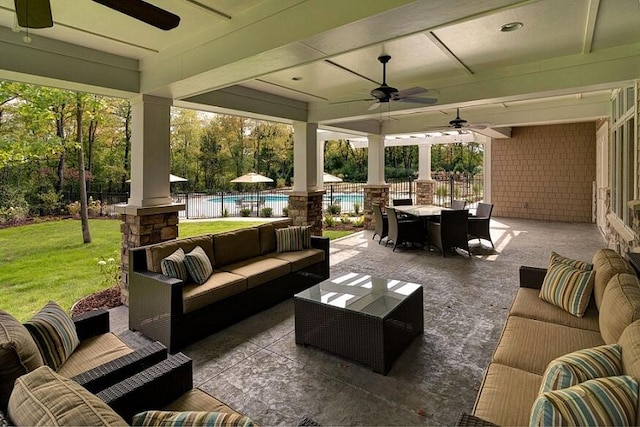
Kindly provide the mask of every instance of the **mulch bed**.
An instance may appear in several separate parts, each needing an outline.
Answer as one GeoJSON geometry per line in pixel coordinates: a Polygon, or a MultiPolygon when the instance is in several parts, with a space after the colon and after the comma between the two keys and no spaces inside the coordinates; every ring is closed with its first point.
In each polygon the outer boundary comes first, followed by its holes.
{"type": "Polygon", "coordinates": [[[77,301],[73,306],[71,310],[71,315],[74,316],[93,310],[102,308],[107,309],[113,308],[122,305],[121,299],[120,286],[114,286],[114,287],[91,294],[77,301]]]}

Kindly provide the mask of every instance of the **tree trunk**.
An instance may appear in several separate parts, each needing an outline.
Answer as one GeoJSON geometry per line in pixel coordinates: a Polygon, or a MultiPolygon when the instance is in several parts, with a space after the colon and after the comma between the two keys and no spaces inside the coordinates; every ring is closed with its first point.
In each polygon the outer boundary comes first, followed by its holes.
{"type": "Polygon", "coordinates": [[[57,189],[59,193],[62,193],[64,189],[64,174],[66,155],[64,147],[65,134],[64,129],[64,103],[59,110],[53,110],[56,115],[56,133],[59,138],[61,143],[63,147],[59,160],[57,169],[58,181],[58,187],[57,189]]]}
{"type": "Polygon", "coordinates": [[[83,240],[84,243],[91,243],[91,238],[88,217],[87,194],[83,143],[82,124],[83,108],[81,96],[78,92],[77,96],[76,109],[76,125],[77,123],[76,140],[78,147],[79,181],[80,181],[80,203],[81,207],[80,211],[81,217],[83,240]]]}
{"type": "MultiPolygon", "coordinates": [[[[131,144],[131,131],[130,127],[131,121],[131,106],[128,101],[124,113],[125,125],[125,147],[123,163],[125,171],[129,170],[129,155],[131,144]]],[[[126,188],[126,181],[127,177],[126,171],[121,179],[121,189],[123,192],[126,188]]]]}

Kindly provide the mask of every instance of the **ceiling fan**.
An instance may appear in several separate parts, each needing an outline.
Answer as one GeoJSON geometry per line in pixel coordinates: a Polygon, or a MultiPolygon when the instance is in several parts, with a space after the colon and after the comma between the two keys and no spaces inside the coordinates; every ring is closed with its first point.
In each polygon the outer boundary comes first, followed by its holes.
{"type": "MultiPolygon", "coordinates": [[[[386,80],[386,64],[391,60],[391,56],[387,54],[383,54],[378,57],[378,61],[383,64],[383,80],[381,85],[370,92],[371,97],[375,100],[375,103],[370,106],[369,110],[377,109],[382,103],[396,102],[396,101],[431,105],[437,103],[437,98],[432,98],[414,97],[417,95],[425,94],[431,91],[422,87],[414,87],[402,90],[398,90],[397,88],[387,85],[386,80]]],[[[362,99],[358,100],[339,102],[337,103],[365,101],[370,101],[370,99],[362,99]]]]}
{"type": "MultiPolygon", "coordinates": [[[[93,1],[131,17],[163,30],[169,30],[178,26],[180,21],[180,17],[168,11],[155,6],[142,0],[93,0],[93,1]]],[[[53,26],[53,20],[51,10],[50,0],[14,0],[15,8],[19,26],[25,28],[47,28],[53,26]]]]}
{"type": "Polygon", "coordinates": [[[484,129],[490,125],[486,123],[472,124],[468,123],[467,120],[460,118],[459,111],[459,107],[456,110],[456,118],[450,121],[449,122],[449,127],[456,129],[484,129]]]}

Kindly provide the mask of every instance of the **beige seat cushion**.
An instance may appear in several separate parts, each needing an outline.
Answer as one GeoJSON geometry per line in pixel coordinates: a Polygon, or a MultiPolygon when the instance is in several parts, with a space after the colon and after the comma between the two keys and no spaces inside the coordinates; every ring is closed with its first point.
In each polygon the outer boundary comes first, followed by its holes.
{"type": "Polygon", "coordinates": [[[113,333],[106,333],[81,341],[79,345],[57,372],[65,377],[70,378],[130,353],[134,351],[129,347],[113,333]]]}
{"type": "Polygon", "coordinates": [[[7,405],[13,386],[15,380],[19,377],[43,365],[43,360],[36,344],[32,337],[24,325],[7,312],[0,310],[0,411],[6,410],[7,405]]]}
{"type": "Polygon", "coordinates": [[[295,272],[303,269],[311,265],[322,262],[325,258],[325,254],[323,250],[311,248],[313,249],[305,249],[300,251],[273,253],[268,255],[268,256],[286,261],[291,263],[291,270],[295,272]]]}
{"type": "Polygon", "coordinates": [[[260,240],[260,245],[261,249],[260,254],[265,255],[276,251],[276,243],[275,230],[289,226],[293,223],[292,219],[285,219],[285,220],[266,223],[261,225],[258,227],[260,240]]]}
{"type": "Polygon", "coordinates": [[[622,349],[622,370],[623,374],[631,376],[640,381],[640,320],[634,322],[625,329],[621,335],[619,342],[618,342],[622,349]]]}
{"type": "Polygon", "coordinates": [[[600,316],[599,320],[601,333],[604,340],[608,344],[612,344],[617,343],[622,333],[626,327],[640,318],[640,283],[635,275],[627,274],[617,274],[612,277],[603,294],[600,310],[600,316]]]}
{"type": "Polygon", "coordinates": [[[161,409],[168,411],[200,411],[215,412],[238,413],[222,402],[202,390],[196,388],[189,391],[180,396],[180,397],[163,408],[161,409]]]}
{"type": "Polygon", "coordinates": [[[231,264],[259,256],[261,251],[259,232],[258,227],[241,229],[217,234],[213,234],[213,244],[216,263],[215,268],[222,268],[226,271],[229,271],[224,267],[231,264]]]}
{"type": "Polygon", "coordinates": [[[573,328],[567,326],[514,316],[509,316],[502,335],[492,361],[540,375],[543,374],[549,362],[558,357],[580,349],[598,346],[604,344],[600,333],[583,329],[573,328]]]}
{"type": "Polygon", "coordinates": [[[539,291],[536,289],[524,288],[520,288],[517,293],[510,311],[511,315],[553,323],[583,329],[599,332],[599,323],[598,312],[594,303],[589,304],[583,317],[576,317],[564,310],[539,298],[539,291]]]}
{"type": "Polygon", "coordinates": [[[65,378],[56,373],[47,366],[43,366],[17,379],[14,389],[9,401],[8,415],[16,425],[33,426],[51,426],[55,425],[68,426],[128,426],[126,422],[104,402],[71,379],[65,378]]]}
{"type": "Polygon", "coordinates": [[[262,256],[239,262],[221,268],[222,269],[247,278],[247,284],[249,289],[259,286],[270,281],[286,275],[291,272],[291,264],[284,260],[267,256],[262,256]]]}
{"type": "Polygon", "coordinates": [[[625,259],[616,252],[610,249],[600,249],[594,254],[593,261],[595,273],[594,292],[593,296],[597,307],[600,311],[603,294],[610,280],[615,274],[622,273],[634,274],[634,272],[625,259]]]}
{"type": "Polygon", "coordinates": [[[213,274],[201,285],[195,284],[185,285],[183,289],[183,312],[188,313],[194,311],[231,296],[247,290],[247,280],[245,277],[219,270],[214,270],[213,274]]]}
{"type": "Polygon", "coordinates": [[[501,426],[523,426],[528,425],[531,408],[537,396],[542,380],[542,376],[499,364],[491,363],[488,368],[476,402],[473,415],[501,426]]]}
{"type": "Polygon", "coordinates": [[[182,248],[185,253],[191,252],[195,247],[200,246],[209,257],[213,266],[215,262],[212,240],[212,235],[207,234],[188,238],[172,240],[165,242],[152,245],[146,249],[147,263],[147,268],[151,271],[162,274],[161,265],[161,260],[174,253],[177,249],[182,248]]]}

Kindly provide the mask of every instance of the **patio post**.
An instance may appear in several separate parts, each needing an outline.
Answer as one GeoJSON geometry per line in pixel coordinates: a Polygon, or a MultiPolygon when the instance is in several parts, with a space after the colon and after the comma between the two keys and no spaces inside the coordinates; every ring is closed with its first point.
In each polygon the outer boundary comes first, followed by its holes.
{"type": "Polygon", "coordinates": [[[364,204],[363,209],[365,220],[365,229],[374,229],[374,217],[372,205],[375,203],[379,203],[381,207],[387,206],[389,201],[389,190],[390,186],[385,181],[384,173],[385,145],[384,143],[385,139],[384,135],[369,134],[368,137],[368,179],[367,183],[364,187],[364,204]]]}
{"type": "Polygon", "coordinates": [[[416,204],[430,205],[434,203],[434,198],[435,182],[431,176],[431,151],[432,143],[427,143],[423,145],[419,145],[419,172],[418,179],[416,182],[416,204]]]}

